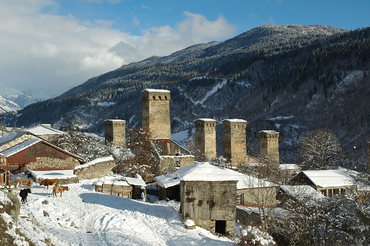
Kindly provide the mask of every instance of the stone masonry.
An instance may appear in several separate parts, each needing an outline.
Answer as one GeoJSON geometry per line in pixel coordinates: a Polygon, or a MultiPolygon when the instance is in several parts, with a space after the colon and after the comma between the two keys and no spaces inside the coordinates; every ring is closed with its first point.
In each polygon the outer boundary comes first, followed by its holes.
{"type": "Polygon", "coordinates": [[[88,179],[101,178],[105,176],[111,176],[113,172],[112,173],[112,168],[116,166],[115,160],[111,157],[107,157],[103,158],[99,158],[90,162],[84,164],[79,166],[75,167],[74,172],[74,174],[78,176],[79,180],[88,179]]]}
{"type": "Polygon", "coordinates": [[[273,130],[262,130],[264,131],[260,131],[260,155],[263,159],[263,157],[267,157],[271,158],[271,160],[277,164],[279,164],[279,132],[277,132],[273,130]]]}
{"type": "Polygon", "coordinates": [[[240,163],[241,164],[246,162],[246,132],[245,132],[247,121],[240,119],[227,119],[222,121],[223,133],[223,153],[224,157],[231,161],[232,164],[236,164],[240,163]]]}
{"type": "Polygon", "coordinates": [[[46,157],[36,157],[36,162],[31,162],[25,165],[26,169],[31,170],[37,171],[38,170],[51,170],[49,169],[58,170],[66,170],[73,169],[80,164],[78,160],[72,157],[68,157],[65,159],[46,157]]]}
{"type": "Polygon", "coordinates": [[[235,228],[236,208],[236,198],[237,192],[236,185],[237,181],[214,181],[210,182],[204,181],[180,181],[181,205],[181,209],[183,220],[189,219],[193,220],[195,224],[214,233],[220,233],[228,236],[232,236],[232,233],[235,228]]]}
{"type": "Polygon", "coordinates": [[[113,142],[114,146],[119,146],[126,147],[126,122],[125,120],[113,119],[108,119],[104,121],[105,131],[105,141],[108,142],[113,142]]]}
{"type": "Polygon", "coordinates": [[[216,120],[212,119],[208,119],[200,118],[202,119],[197,119],[195,122],[195,150],[200,152],[201,155],[204,156],[205,160],[212,160],[216,158],[217,157],[216,140],[216,120]]]}
{"type": "Polygon", "coordinates": [[[150,89],[146,89],[142,91],[143,110],[142,115],[142,125],[143,129],[149,132],[149,137],[153,139],[171,139],[171,131],[170,112],[170,108],[169,103],[171,98],[170,91],[166,90],[150,89]]]}

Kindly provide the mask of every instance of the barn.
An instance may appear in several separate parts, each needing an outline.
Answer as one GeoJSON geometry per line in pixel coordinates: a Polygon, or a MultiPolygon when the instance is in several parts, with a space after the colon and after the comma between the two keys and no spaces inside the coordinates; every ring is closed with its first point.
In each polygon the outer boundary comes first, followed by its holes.
{"type": "Polygon", "coordinates": [[[39,139],[35,138],[31,138],[23,142],[7,149],[0,153],[6,158],[5,170],[10,171],[15,174],[24,172],[27,169],[36,171],[55,170],[63,170],[74,169],[75,166],[79,165],[84,162],[80,157],[62,149],[44,140],[39,139]]]}

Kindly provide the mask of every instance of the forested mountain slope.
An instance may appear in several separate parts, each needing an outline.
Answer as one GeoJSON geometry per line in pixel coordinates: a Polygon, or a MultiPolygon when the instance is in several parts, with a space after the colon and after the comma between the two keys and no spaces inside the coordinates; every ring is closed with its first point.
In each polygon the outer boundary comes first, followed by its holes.
{"type": "MultiPolygon", "coordinates": [[[[60,97],[31,105],[20,111],[17,117],[7,117],[7,123],[27,126],[38,123],[62,124],[77,124],[85,127],[91,132],[103,133],[104,119],[115,118],[125,119],[129,127],[137,127],[141,125],[141,91],[146,88],[163,88],[171,91],[171,108],[172,132],[188,130],[190,138],[194,120],[200,117],[209,117],[217,119],[218,123],[227,118],[241,118],[248,121],[248,143],[251,151],[258,151],[258,131],[264,129],[275,129],[280,132],[280,143],[282,162],[293,162],[298,138],[310,130],[325,127],[331,128],[338,136],[346,152],[353,154],[353,145],[360,149],[370,138],[370,107],[368,99],[370,94],[369,72],[370,68],[370,28],[351,31],[324,26],[302,26],[298,25],[280,26],[267,25],[258,27],[224,42],[214,42],[192,46],[166,57],[152,57],[144,61],[123,66],[115,70],[90,79],[84,83],[64,93],[60,97]]],[[[220,155],[222,153],[222,130],[219,124],[217,131],[220,155]]]]}

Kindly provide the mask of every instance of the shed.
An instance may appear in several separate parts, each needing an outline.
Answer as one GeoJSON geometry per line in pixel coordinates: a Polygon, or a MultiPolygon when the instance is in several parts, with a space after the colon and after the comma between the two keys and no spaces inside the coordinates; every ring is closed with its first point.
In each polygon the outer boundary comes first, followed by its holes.
{"type": "Polygon", "coordinates": [[[291,179],[289,182],[290,184],[301,185],[308,185],[312,187],[323,194],[324,196],[331,197],[338,194],[344,194],[350,190],[357,190],[357,186],[355,183],[353,178],[342,170],[338,169],[336,170],[310,170],[302,171],[291,179]]]}
{"type": "Polygon", "coordinates": [[[133,178],[126,177],[119,175],[112,176],[107,176],[100,179],[93,184],[95,187],[95,191],[104,193],[105,194],[114,195],[130,199],[142,199],[146,201],[146,185],[144,181],[139,177],[133,178]]]}

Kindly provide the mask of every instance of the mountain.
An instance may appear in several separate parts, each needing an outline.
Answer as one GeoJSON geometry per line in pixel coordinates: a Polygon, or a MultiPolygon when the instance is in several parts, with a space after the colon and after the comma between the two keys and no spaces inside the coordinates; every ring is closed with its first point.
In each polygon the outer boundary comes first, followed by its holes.
{"type": "Polygon", "coordinates": [[[152,57],[140,62],[128,64],[114,70],[93,78],[53,99],[27,106],[15,117],[4,119],[9,125],[28,126],[38,123],[49,123],[55,126],[66,125],[78,125],[88,130],[102,135],[104,130],[104,119],[116,117],[127,121],[128,127],[141,127],[141,114],[142,110],[141,91],[146,88],[167,89],[171,91],[171,119],[172,133],[186,131],[191,138],[195,119],[209,117],[218,120],[217,132],[219,154],[222,154],[222,135],[221,120],[228,118],[239,118],[247,120],[248,151],[258,153],[258,131],[264,129],[273,129],[280,132],[280,149],[282,162],[292,162],[298,146],[298,139],[310,130],[327,127],[333,130],[338,136],[346,153],[354,157],[361,154],[354,151],[361,151],[370,135],[370,107],[367,99],[370,94],[369,72],[370,68],[370,27],[351,31],[325,26],[312,26],[290,25],[283,26],[267,25],[258,27],[223,42],[214,42],[196,45],[179,51],[165,57],[152,57]]]}
{"type": "Polygon", "coordinates": [[[4,112],[2,111],[8,112],[13,111],[17,111],[33,103],[35,103],[35,100],[31,97],[25,94],[18,90],[5,85],[0,85],[0,95],[1,97],[0,102],[0,106],[3,110],[0,109],[0,114],[4,112]]]}

